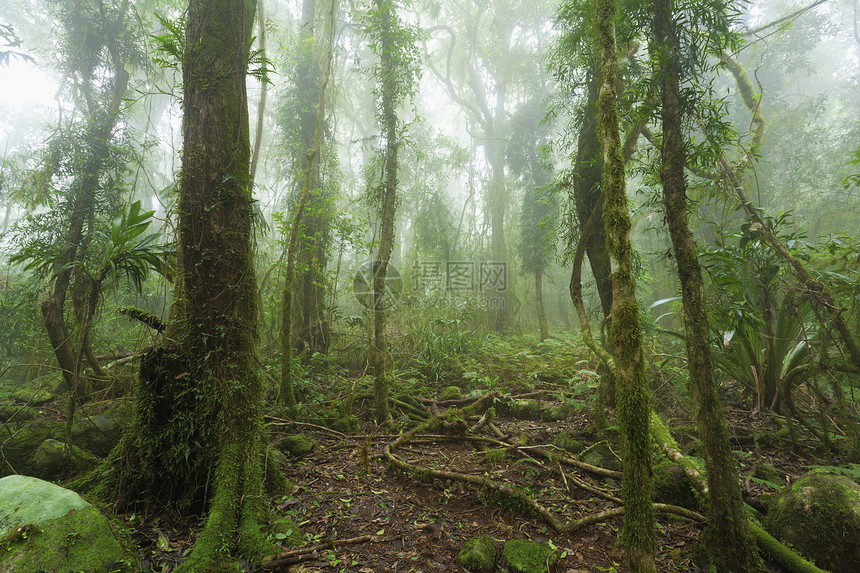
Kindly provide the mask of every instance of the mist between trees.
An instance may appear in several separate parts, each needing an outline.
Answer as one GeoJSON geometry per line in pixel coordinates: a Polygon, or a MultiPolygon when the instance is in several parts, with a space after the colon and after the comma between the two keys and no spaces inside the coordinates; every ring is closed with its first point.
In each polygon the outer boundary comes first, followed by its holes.
{"type": "MultiPolygon", "coordinates": [[[[856,468],[860,429],[855,393],[860,367],[860,40],[856,2],[693,2],[385,0],[343,3],[333,0],[80,0],[76,2],[0,1],[0,401],[10,436],[24,428],[14,408],[29,408],[39,387],[68,430],[97,403],[126,397],[131,404],[123,438],[99,466],[74,486],[127,512],[163,506],[174,516],[194,514],[206,520],[184,570],[215,571],[277,553],[265,536],[267,453],[279,431],[272,419],[330,427],[344,434],[402,433],[378,455],[403,472],[423,475],[395,456],[404,436],[447,431],[459,415],[469,425],[528,378],[528,392],[550,393],[585,417],[592,431],[617,430],[625,517],[618,529],[629,571],[655,571],[662,566],[651,477],[665,456],[685,458],[671,432],[685,419],[698,443],[694,463],[676,462],[700,476],[701,547],[695,562],[724,571],[752,571],[775,557],[742,503],[736,437],[741,409],[795,445],[807,444],[823,467],[856,468]],[[455,385],[465,401],[443,403],[441,393],[455,385]]],[[[34,472],[23,457],[2,473],[34,472]]]]}

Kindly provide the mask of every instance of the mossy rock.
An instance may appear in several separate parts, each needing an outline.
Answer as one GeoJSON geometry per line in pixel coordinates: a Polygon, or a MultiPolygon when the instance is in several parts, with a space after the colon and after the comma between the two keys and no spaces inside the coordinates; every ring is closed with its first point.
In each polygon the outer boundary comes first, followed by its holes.
{"type": "Polygon", "coordinates": [[[496,545],[492,538],[487,536],[479,536],[467,540],[457,556],[457,562],[468,571],[475,573],[489,573],[495,569],[495,563],[498,552],[496,545]]]}
{"type": "Polygon", "coordinates": [[[860,487],[847,477],[815,473],[811,473],[783,489],[764,520],[764,528],[776,537],[791,545],[804,556],[814,561],[818,566],[836,573],[852,573],[860,570],[860,487]]]}
{"type": "Polygon", "coordinates": [[[280,546],[295,548],[304,545],[304,541],[302,533],[298,525],[293,521],[284,517],[280,517],[271,522],[269,526],[269,533],[274,543],[280,546]]]}
{"type": "Polygon", "coordinates": [[[607,444],[602,443],[596,445],[591,449],[581,458],[583,462],[592,465],[615,471],[621,471],[621,462],[611,449],[607,444]]]}
{"type": "Polygon", "coordinates": [[[36,418],[41,415],[40,411],[36,408],[29,406],[10,401],[8,402],[0,403],[0,424],[7,423],[28,421],[36,418]]]}
{"type": "Polygon", "coordinates": [[[123,427],[113,419],[101,414],[97,414],[87,417],[76,417],[72,431],[72,443],[80,448],[101,457],[106,457],[117,444],[122,436],[123,427]]]}
{"type": "Polygon", "coordinates": [[[31,465],[33,473],[36,477],[51,481],[59,481],[88,472],[98,466],[99,459],[74,445],[69,445],[57,440],[48,438],[41,443],[34,454],[31,465]]]}
{"type": "Polygon", "coordinates": [[[18,473],[33,473],[33,454],[46,439],[69,441],[80,449],[100,457],[106,457],[120,439],[123,430],[121,426],[105,416],[98,415],[88,418],[77,418],[73,425],[71,440],[68,439],[67,423],[51,419],[37,419],[27,422],[7,425],[4,431],[9,430],[11,434],[4,442],[3,452],[6,463],[0,465],[0,476],[10,474],[10,466],[18,473]]]}
{"type": "Polygon", "coordinates": [[[665,460],[653,468],[652,492],[651,497],[654,502],[680,506],[688,508],[694,508],[698,506],[694,486],[682,467],[669,460],[665,460]]]}
{"type": "Polygon", "coordinates": [[[311,438],[300,434],[283,436],[278,445],[278,449],[287,455],[294,458],[298,458],[309,454],[319,447],[317,442],[311,438]]]}
{"type": "Polygon", "coordinates": [[[22,387],[12,394],[17,401],[34,406],[38,406],[55,400],[64,392],[69,391],[62,377],[50,375],[38,378],[28,382],[22,387]]]}
{"type": "Polygon", "coordinates": [[[43,571],[130,572],[134,570],[137,559],[134,554],[119,542],[108,521],[94,506],[72,511],[41,526],[27,525],[0,541],[0,573],[13,573],[43,571]]]}
{"type": "Polygon", "coordinates": [[[575,439],[572,433],[567,430],[563,430],[558,434],[553,442],[554,445],[568,452],[576,454],[580,453],[585,447],[579,440],[575,439]]]}
{"type": "Polygon", "coordinates": [[[784,483],[783,478],[773,466],[769,464],[764,463],[756,466],[753,475],[754,478],[759,479],[772,484],[777,485],[777,487],[781,487],[784,483]]]}
{"type": "Polygon", "coordinates": [[[510,571],[521,573],[549,573],[559,557],[558,551],[554,549],[547,544],[523,540],[511,540],[505,543],[503,550],[503,556],[510,571]]]}
{"type": "Polygon", "coordinates": [[[3,449],[4,463],[0,465],[0,475],[7,475],[11,473],[30,473],[33,454],[45,439],[63,437],[65,429],[65,424],[54,420],[40,419],[35,421],[7,425],[3,432],[8,430],[11,435],[4,440],[3,449]]]}
{"type": "Polygon", "coordinates": [[[441,397],[444,400],[458,399],[462,396],[462,392],[460,388],[456,386],[447,386],[443,391],[441,397]]]}
{"type": "Polygon", "coordinates": [[[127,537],[114,531],[106,517],[74,492],[36,478],[15,475],[0,479],[0,573],[80,571],[93,572],[105,571],[120,572],[133,571],[137,560],[129,548],[130,543],[127,537]]]}
{"type": "Polygon", "coordinates": [[[90,504],[81,498],[77,493],[54,484],[34,477],[19,475],[12,475],[0,479],[0,539],[19,527],[29,524],[39,525],[62,516],[73,510],[88,507],[90,504]]]}

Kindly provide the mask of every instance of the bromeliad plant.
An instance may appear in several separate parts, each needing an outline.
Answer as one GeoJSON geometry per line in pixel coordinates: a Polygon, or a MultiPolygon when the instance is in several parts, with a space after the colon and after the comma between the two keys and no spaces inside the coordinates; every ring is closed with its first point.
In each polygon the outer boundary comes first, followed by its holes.
{"type": "Polygon", "coordinates": [[[79,317],[78,347],[84,349],[100,298],[107,283],[126,277],[139,292],[151,270],[167,276],[167,257],[170,251],[158,242],[159,233],[147,233],[155,211],[142,211],[140,200],[119,212],[111,222],[108,229],[94,232],[95,247],[90,251],[101,255],[83,260],[66,262],[60,249],[49,245],[32,245],[24,247],[9,260],[14,263],[22,263],[26,271],[34,271],[40,275],[52,277],[71,270],[77,284],[76,290],[84,293],[85,306],[79,317]]]}
{"type": "Polygon", "coordinates": [[[736,329],[723,332],[723,350],[716,355],[718,364],[726,374],[743,385],[750,393],[756,396],[756,411],[763,407],[780,413],[785,401],[790,401],[792,389],[809,379],[814,372],[809,345],[810,334],[804,330],[805,319],[810,311],[808,305],[799,306],[793,297],[786,296],[775,311],[774,323],[768,326],[759,321],[748,320],[738,325],[736,329]]]}
{"type": "MultiPolygon", "coordinates": [[[[783,282],[780,263],[761,240],[754,224],[745,223],[738,234],[726,234],[722,243],[703,254],[705,265],[718,291],[718,304],[713,313],[716,327],[720,333],[720,349],[714,357],[725,374],[737,381],[756,397],[756,409],[765,408],[780,412],[785,401],[791,408],[791,390],[812,376],[814,364],[809,343],[815,336],[807,324],[810,312],[808,305],[799,301],[783,282]]],[[[802,233],[795,231],[781,237],[786,244],[799,247],[806,244],[802,233]]],[[[781,213],[767,221],[772,229],[785,228],[789,219],[790,213],[781,213]]]]}

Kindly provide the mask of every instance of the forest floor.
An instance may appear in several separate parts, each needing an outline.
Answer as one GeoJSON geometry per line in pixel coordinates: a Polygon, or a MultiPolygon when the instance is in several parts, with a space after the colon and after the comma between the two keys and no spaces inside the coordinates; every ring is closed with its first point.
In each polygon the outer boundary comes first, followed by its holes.
{"type": "MultiPolygon", "coordinates": [[[[271,531],[271,539],[282,550],[264,570],[296,573],[318,571],[373,573],[464,571],[455,558],[468,538],[491,536],[500,551],[497,563],[505,572],[501,549],[506,540],[521,539],[549,543],[560,556],[551,573],[628,571],[618,534],[623,518],[615,516],[561,535],[543,518],[514,501],[487,494],[487,489],[456,479],[457,475],[489,480],[528,495],[565,524],[620,506],[609,498],[621,496],[618,474],[602,475],[565,461],[573,459],[612,469],[620,469],[618,430],[609,409],[609,427],[598,433],[592,419],[597,383],[596,366],[570,350],[568,340],[526,349],[493,340],[480,352],[465,351],[424,361],[422,370],[400,371],[392,424],[380,428],[373,423],[368,392],[372,382],[359,371],[328,365],[304,373],[305,383],[299,390],[306,400],[306,415],[293,422],[273,408],[266,419],[273,447],[286,436],[300,434],[317,443],[311,452],[281,464],[279,469],[293,485],[271,496],[271,522],[292,520],[300,532],[271,531]],[[402,444],[394,442],[417,423],[414,418],[437,419],[483,397],[491,396],[495,417],[476,431],[463,431],[477,424],[479,412],[448,429],[450,435],[440,435],[441,429],[416,433],[402,444]],[[352,404],[350,432],[334,423],[346,403],[352,404]],[[390,454],[416,471],[396,470],[384,454],[394,444],[390,454]]],[[[729,382],[720,389],[731,424],[733,448],[747,503],[755,507],[765,505],[777,491],[816,464],[839,464],[839,459],[824,460],[814,441],[801,436],[793,445],[780,431],[784,425],[774,414],[753,411],[752,399],[729,382]]],[[[202,525],[198,520],[170,521],[165,516],[121,514],[140,550],[144,572],[169,573],[184,559],[202,525]]],[[[654,409],[665,419],[684,454],[695,459],[701,453],[683,384],[683,368],[650,372],[654,409]]],[[[657,571],[702,571],[693,564],[693,549],[702,530],[699,523],[663,513],[658,516],[657,571]]],[[[65,398],[59,397],[54,408],[45,403],[39,411],[62,419],[65,398]]],[[[669,500],[703,513],[691,494],[685,502],[669,500]]]]}
{"type": "MultiPolygon", "coordinates": [[[[505,540],[524,539],[552,544],[561,558],[550,571],[557,573],[628,571],[618,535],[622,517],[614,517],[568,534],[559,534],[538,517],[484,502],[480,488],[457,481],[421,478],[393,469],[384,460],[383,447],[394,442],[399,434],[387,434],[367,422],[362,431],[350,436],[316,424],[276,422],[273,443],[282,435],[300,433],[317,441],[313,452],[289,463],[283,470],[294,485],[292,490],[272,500],[274,516],[289,519],[299,525],[304,544],[315,550],[284,548],[280,564],[266,570],[299,572],[344,571],[359,573],[465,571],[455,560],[465,541],[478,535],[494,538],[500,551],[505,540]]],[[[566,522],[619,506],[575,485],[576,479],[611,495],[620,496],[620,480],[604,477],[528,455],[531,448],[551,445],[560,436],[574,437],[583,447],[580,458],[594,447],[614,442],[595,434],[585,411],[593,402],[593,396],[583,395],[580,411],[558,421],[525,420],[501,413],[494,422],[501,433],[527,446],[508,449],[504,456],[487,455],[488,446],[464,436],[417,435],[394,452],[397,457],[417,467],[482,476],[525,492],[566,522]]],[[[778,428],[767,416],[751,413],[749,406],[728,408],[735,436],[762,436],[756,443],[733,444],[748,501],[775,493],[777,487],[807,472],[804,466],[815,462],[814,453],[801,447],[793,451],[765,438],[778,428]],[[769,479],[752,477],[762,465],[775,470],[769,479]]],[[[702,571],[692,561],[692,549],[701,531],[700,524],[678,517],[658,515],[657,571],[702,571]]],[[[186,525],[168,530],[155,527],[137,529],[136,536],[155,571],[167,572],[194,540],[186,525]]],[[[560,405],[551,394],[538,391],[541,412],[560,405]]],[[[684,429],[676,437],[693,443],[697,439],[684,429]]],[[[676,417],[672,425],[688,429],[692,423],[676,417]]]]}

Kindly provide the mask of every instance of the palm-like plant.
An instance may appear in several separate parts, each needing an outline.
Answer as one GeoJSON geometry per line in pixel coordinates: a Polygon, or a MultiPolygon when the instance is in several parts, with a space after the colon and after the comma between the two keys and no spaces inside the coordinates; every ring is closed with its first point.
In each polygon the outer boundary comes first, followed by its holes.
{"type": "Polygon", "coordinates": [[[765,407],[779,412],[785,400],[790,404],[792,388],[809,378],[813,372],[808,334],[805,330],[804,319],[809,310],[807,305],[798,307],[793,297],[785,297],[774,313],[775,317],[772,325],[768,327],[759,321],[746,321],[733,331],[726,331],[723,335],[723,351],[716,354],[717,363],[725,373],[745,387],[748,391],[756,396],[756,410],[765,407]]]}

